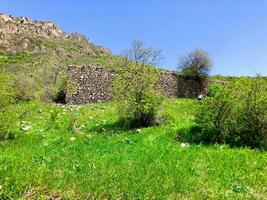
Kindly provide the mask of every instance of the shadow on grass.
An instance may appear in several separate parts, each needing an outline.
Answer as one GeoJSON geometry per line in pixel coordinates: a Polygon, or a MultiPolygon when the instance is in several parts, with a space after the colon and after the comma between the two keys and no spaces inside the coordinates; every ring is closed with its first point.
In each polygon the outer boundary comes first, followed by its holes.
{"type": "Polygon", "coordinates": [[[130,134],[133,133],[138,133],[140,129],[140,128],[144,128],[156,126],[159,126],[167,122],[169,118],[166,116],[161,116],[161,117],[156,119],[151,125],[143,125],[145,124],[139,125],[141,124],[134,122],[136,121],[126,120],[120,119],[114,122],[102,124],[97,124],[92,127],[91,127],[86,131],[90,132],[102,134],[109,134],[107,135],[126,133],[130,134]]]}
{"type": "Polygon", "coordinates": [[[212,129],[204,129],[199,125],[195,124],[190,127],[186,128],[179,129],[177,135],[173,138],[178,142],[193,144],[198,144],[207,146],[222,145],[226,145],[230,147],[231,148],[247,148],[251,149],[256,150],[266,151],[267,149],[265,146],[259,147],[261,146],[255,146],[249,145],[242,140],[241,138],[237,138],[229,136],[219,140],[213,140],[216,136],[216,132],[212,129]]]}
{"type": "Polygon", "coordinates": [[[99,124],[95,125],[86,130],[89,132],[96,133],[100,134],[113,135],[121,134],[126,132],[128,133],[132,133],[136,132],[136,128],[130,128],[121,121],[119,120],[114,122],[102,124],[99,124]]]}
{"type": "Polygon", "coordinates": [[[201,144],[208,145],[212,144],[212,141],[213,135],[212,131],[208,132],[207,131],[204,135],[203,132],[203,130],[201,126],[197,125],[193,125],[191,126],[186,128],[182,128],[178,130],[178,134],[174,137],[175,140],[179,142],[184,142],[194,144],[201,144]]]}

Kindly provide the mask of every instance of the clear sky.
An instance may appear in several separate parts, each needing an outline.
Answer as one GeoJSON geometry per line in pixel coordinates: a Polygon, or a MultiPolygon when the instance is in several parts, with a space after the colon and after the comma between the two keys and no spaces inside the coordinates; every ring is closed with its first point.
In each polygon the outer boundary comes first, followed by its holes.
{"type": "Polygon", "coordinates": [[[254,75],[259,72],[263,75],[267,75],[267,0],[74,0],[0,0],[0,12],[10,14],[17,16],[24,16],[38,20],[50,20],[55,22],[68,33],[77,32],[88,36],[92,42],[109,48],[114,53],[119,53],[124,49],[130,46],[131,42],[135,39],[141,39],[151,46],[162,49],[165,58],[161,65],[163,68],[172,69],[176,69],[179,57],[193,48],[198,48],[208,51],[214,63],[212,74],[233,75],[254,75]]]}

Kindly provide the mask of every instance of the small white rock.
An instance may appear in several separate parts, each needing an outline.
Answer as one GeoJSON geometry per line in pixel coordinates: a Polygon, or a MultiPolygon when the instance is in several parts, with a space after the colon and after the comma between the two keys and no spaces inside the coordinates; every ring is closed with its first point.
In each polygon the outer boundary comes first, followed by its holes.
{"type": "Polygon", "coordinates": [[[136,132],[139,133],[141,132],[141,129],[137,129],[136,132]]]}
{"type": "Polygon", "coordinates": [[[80,126],[79,129],[82,129],[86,127],[84,124],[80,126]]]}
{"type": "Polygon", "coordinates": [[[28,132],[30,130],[31,126],[24,126],[26,127],[23,127],[20,129],[24,132],[28,132]]]}
{"type": "Polygon", "coordinates": [[[184,148],[186,148],[190,146],[188,143],[181,143],[181,147],[184,148]]]}

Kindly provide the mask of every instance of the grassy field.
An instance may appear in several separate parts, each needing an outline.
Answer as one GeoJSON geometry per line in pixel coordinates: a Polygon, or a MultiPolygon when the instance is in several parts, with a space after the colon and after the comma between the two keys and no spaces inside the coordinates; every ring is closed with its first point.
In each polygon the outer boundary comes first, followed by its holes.
{"type": "Polygon", "coordinates": [[[78,107],[68,107],[48,104],[30,103],[17,105],[16,110],[24,114],[14,130],[19,133],[16,139],[0,143],[0,199],[110,199],[267,199],[267,153],[249,149],[233,148],[223,145],[204,146],[191,144],[188,148],[183,148],[180,142],[175,139],[181,130],[187,129],[192,125],[193,113],[197,105],[197,101],[184,99],[166,99],[162,108],[163,114],[169,116],[169,120],[163,125],[156,127],[143,128],[139,130],[124,130],[117,127],[116,122],[118,117],[115,112],[116,108],[114,103],[96,104],[78,107]],[[72,128],[74,123],[76,128],[72,128]],[[24,128],[24,132],[19,130],[24,128]]]}

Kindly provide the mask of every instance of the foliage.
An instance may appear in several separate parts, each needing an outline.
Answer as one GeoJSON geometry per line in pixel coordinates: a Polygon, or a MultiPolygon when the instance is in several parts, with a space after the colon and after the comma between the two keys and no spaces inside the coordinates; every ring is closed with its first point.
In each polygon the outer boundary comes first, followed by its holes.
{"type": "Polygon", "coordinates": [[[59,88],[56,93],[55,96],[54,100],[55,100],[56,103],[60,103],[65,104],[66,102],[67,86],[67,77],[65,76],[64,75],[61,79],[61,84],[60,82],[59,88]]]}
{"type": "Polygon", "coordinates": [[[202,78],[207,76],[212,66],[212,62],[210,58],[209,57],[208,53],[199,49],[195,49],[188,53],[180,59],[179,68],[182,72],[184,76],[187,76],[197,78],[202,78]]]}
{"type": "Polygon", "coordinates": [[[30,55],[26,53],[22,53],[13,55],[10,55],[4,52],[0,51],[0,65],[7,64],[13,64],[23,62],[28,62],[32,60],[30,59],[32,59],[30,55]]]}
{"type": "Polygon", "coordinates": [[[13,117],[15,116],[11,104],[15,103],[15,94],[14,86],[12,82],[11,78],[8,74],[4,72],[0,72],[0,140],[12,136],[11,129],[12,126],[15,120],[13,117]]]}
{"type": "Polygon", "coordinates": [[[32,100],[36,98],[36,94],[35,94],[37,89],[33,78],[24,74],[14,76],[13,74],[13,79],[16,90],[16,101],[28,101],[32,100]]]}
{"type": "Polygon", "coordinates": [[[236,82],[235,87],[235,104],[231,116],[231,123],[229,123],[229,133],[231,133],[231,137],[229,139],[229,143],[240,146],[246,146],[267,148],[267,81],[261,77],[258,77],[254,79],[243,78],[236,82]]]}
{"type": "Polygon", "coordinates": [[[136,65],[129,66],[123,70],[118,74],[113,82],[113,94],[115,98],[121,104],[118,108],[121,118],[122,123],[127,124],[131,127],[148,126],[152,125],[154,123],[157,116],[157,112],[161,102],[161,96],[160,92],[156,90],[156,82],[158,78],[158,73],[157,69],[144,66],[139,64],[134,64],[136,65]]]}
{"type": "Polygon", "coordinates": [[[125,59],[124,62],[124,66],[121,71],[117,74],[113,83],[113,94],[116,100],[120,102],[121,106],[117,107],[120,114],[122,123],[131,127],[136,127],[149,126],[155,123],[157,116],[157,112],[159,107],[161,103],[161,96],[160,91],[156,89],[156,85],[159,75],[159,73],[157,69],[153,67],[149,67],[148,65],[154,65],[158,63],[161,58],[161,51],[146,46],[144,42],[140,40],[137,40],[132,43],[132,47],[124,51],[123,54],[125,59]]]}
{"type": "Polygon", "coordinates": [[[195,134],[194,138],[195,142],[214,143],[228,143],[233,146],[246,146],[262,148],[267,148],[267,81],[260,77],[252,79],[244,78],[237,81],[232,85],[227,87],[217,84],[215,84],[211,87],[209,97],[201,101],[201,105],[196,115],[196,120],[197,126],[191,129],[191,132],[195,134]]]}
{"type": "Polygon", "coordinates": [[[210,88],[209,94],[210,96],[201,101],[201,105],[197,112],[196,117],[196,122],[200,127],[197,126],[192,128],[192,132],[196,133],[195,142],[214,143],[220,143],[224,142],[227,136],[226,131],[227,133],[227,125],[226,121],[230,114],[232,107],[232,102],[233,100],[231,90],[218,84],[213,84],[210,88]],[[201,133],[197,132],[201,131],[201,133]]]}
{"type": "Polygon", "coordinates": [[[14,103],[14,98],[16,93],[15,93],[12,81],[10,75],[4,72],[0,72],[0,111],[3,111],[8,104],[14,103]]]}

